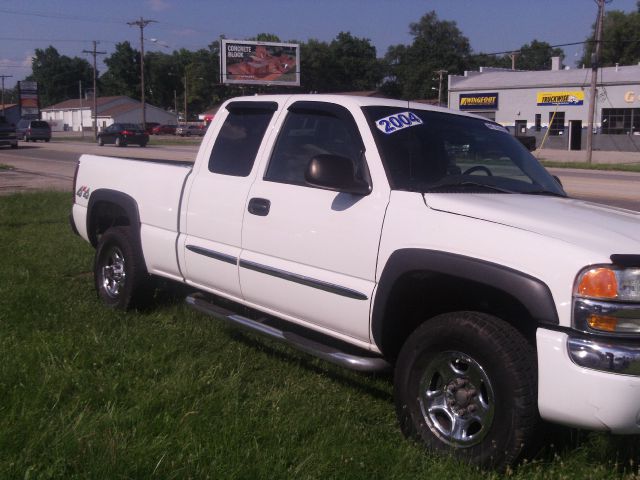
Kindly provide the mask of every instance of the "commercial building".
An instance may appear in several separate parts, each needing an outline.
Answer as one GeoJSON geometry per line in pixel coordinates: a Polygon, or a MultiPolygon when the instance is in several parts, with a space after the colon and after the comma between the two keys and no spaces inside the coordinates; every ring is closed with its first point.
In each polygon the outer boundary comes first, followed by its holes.
{"type": "MultiPolygon", "coordinates": [[[[538,147],[544,139],[544,148],[580,150],[585,148],[589,113],[591,69],[562,69],[559,58],[552,58],[552,69],[547,71],[517,71],[484,67],[476,72],[469,71],[460,76],[449,75],[448,103],[450,108],[484,116],[507,127],[516,135],[535,136],[538,147]]],[[[599,150],[640,151],[640,65],[599,68],[597,74],[597,89],[595,109],[593,148],[599,150]]]]}
{"type": "MultiPolygon", "coordinates": [[[[89,131],[93,130],[93,97],[81,99],[70,99],[45,108],[41,110],[42,119],[50,123],[53,131],[79,131],[84,130],[89,131]]],[[[142,103],[129,97],[123,96],[96,97],[98,131],[114,123],[141,123],[142,113],[142,103]]],[[[177,124],[176,115],[146,103],[145,116],[147,122],[156,122],[162,124],[177,124]]]]}

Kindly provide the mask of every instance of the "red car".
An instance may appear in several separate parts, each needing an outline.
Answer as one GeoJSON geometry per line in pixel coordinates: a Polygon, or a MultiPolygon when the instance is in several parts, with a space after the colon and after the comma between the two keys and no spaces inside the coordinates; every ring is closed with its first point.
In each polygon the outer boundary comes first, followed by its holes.
{"type": "Polygon", "coordinates": [[[152,130],[152,134],[157,135],[163,134],[167,134],[174,135],[176,131],[177,126],[175,125],[170,125],[164,124],[166,125],[159,125],[155,126],[152,130]]]}

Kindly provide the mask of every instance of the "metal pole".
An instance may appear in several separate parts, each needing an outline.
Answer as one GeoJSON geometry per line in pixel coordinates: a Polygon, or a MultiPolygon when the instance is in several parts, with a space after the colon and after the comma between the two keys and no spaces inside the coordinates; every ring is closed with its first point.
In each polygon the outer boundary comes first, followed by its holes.
{"type": "Polygon", "coordinates": [[[443,75],[449,72],[443,69],[441,69],[435,72],[439,75],[438,100],[438,106],[442,106],[442,89],[443,75]]]}
{"type": "Polygon", "coordinates": [[[82,82],[83,81],[79,80],[79,102],[80,110],[79,108],[80,120],[80,125],[81,137],[84,138],[83,119],[83,113],[82,92],[82,82]]]}
{"type": "Polygon", "coordinates": [[[141,70],[141,89],[142,111],[142,126],[143,130],[146,129],[146,113],[145,94],[144,71],[144,28],[150,23],[158,23],[154,20],[146,20],[141,16],[140,19],[136,21],[130,22],[126,22],[131,26],[138,26],[140,29],[141,61],[140,60],[141,70]]]}
{"type": "Polygon", "coordinates": [[[187,75],[185,71],[184,80],[184,116],[185,116],[184,120],[185,124],[188,122],[187,103],[187,75]]]}
{"type": "Polygon", "coordinates": [[[89,53],[93,55],[93,113],[92,115],[93,121],[94,139],[97,139],[97,79],[97,75],[96,58],[98,54],[105,54],[108,52],[101,52],[97,51],[97,44],[98,42],[94,40],[93,43],[93,50],[89,51],[83,49],[83,53],[89,53]]]}
{"type": "Polygon", "coordinates": [[[591,74],[590,96],[590,100],[588,118],[587,149],[586,162],[591,165],[592,161],[593,141],[593,135],[595,108],[597,97],[596,85],[597,83],[597,75],[601,46],[605,0],[598,0],[598,15],[596,25],[595,52],[592,56],[591,62],[592,76],[591,74]]]}

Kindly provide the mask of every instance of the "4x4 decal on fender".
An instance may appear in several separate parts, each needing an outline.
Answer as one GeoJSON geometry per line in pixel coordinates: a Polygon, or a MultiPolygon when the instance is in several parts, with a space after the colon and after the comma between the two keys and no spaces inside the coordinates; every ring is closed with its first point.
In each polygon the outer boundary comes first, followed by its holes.
{"type": "Polygon", "coordinates": [[[85,186],[82,186],[77,190],[76,195],[77,196],[88,200],[91,189],[89,187],[85,186]]]}

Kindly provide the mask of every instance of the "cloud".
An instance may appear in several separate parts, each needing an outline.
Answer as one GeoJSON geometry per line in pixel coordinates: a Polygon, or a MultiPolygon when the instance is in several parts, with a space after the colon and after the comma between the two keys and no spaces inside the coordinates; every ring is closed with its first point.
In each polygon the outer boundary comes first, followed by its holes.
{"type": "Polygon", "coordinates": [[[157,12],[169,9],[172,6],[165,0],[147,0],[147,3],[150,9],[157,12]]]}

